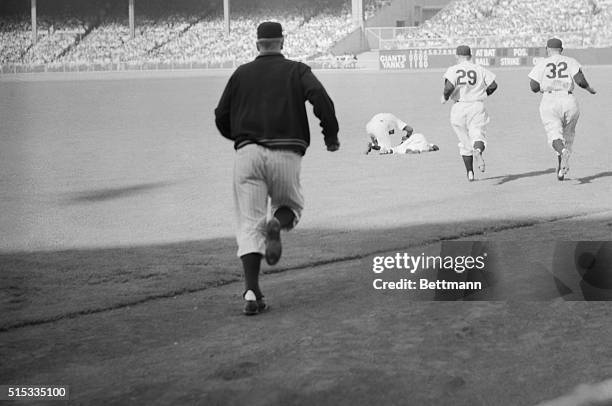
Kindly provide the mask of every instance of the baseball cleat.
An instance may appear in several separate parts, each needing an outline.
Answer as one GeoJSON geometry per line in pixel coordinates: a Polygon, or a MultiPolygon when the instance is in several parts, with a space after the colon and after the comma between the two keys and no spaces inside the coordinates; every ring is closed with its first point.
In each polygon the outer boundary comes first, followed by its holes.
{"type": "Polygon", "coordinates": [[[258,307],[255,294],[252,290],[248,290],[243,294],[243,298],[244,298],[246,302],[244,307],[243,312],[246,315],[254,315],[258,313],[258,307]]]}
{"type": "Polygon", "coordinates": [[[468,171],[467,174],[468,181],[470,182],[474,181],[474,175],[473,171],[468,171]]]}
{"type": "Polygon", "coordinates": [[[265,257],[266,261],[269,265],[275,265],[280,259],[282,252],[282,246],[280,238],[281,224],[277,218],[273,217],[266,225],[265,257]]]}
{"type": "Polygon", "coordinates": [[[477,166],[481,172],[485,172],[485,164],[484,160],[482,156],[482,152],[480,149],[476,148],[474,151],[474,158],[476,162],[477,166]]]}
{"type": "Polygon", "coordinates": [[[261,298],[256,300],[256,301],[258,308],[259,313],[261,313],[268,310],[269,308],[269,306],[264,302],[263,297],[261,298]]]}
{"type": "Polygon", "coordinates": [[[248,290],[242,295],[246,302],[243,311],[244,314],[248,316],[258,314],[267,310],[268,307],[263,299],[263,297],[257,300],[253,290],[248,290]]]}
{"type": "Polygon", "coordinates": [[[563,180],[565,175],[569,172],[569,163],[570,151],[565,148],[564,148],[561,153],[561,160],[559,165],[558,178],[559,180],[563,180]]]}

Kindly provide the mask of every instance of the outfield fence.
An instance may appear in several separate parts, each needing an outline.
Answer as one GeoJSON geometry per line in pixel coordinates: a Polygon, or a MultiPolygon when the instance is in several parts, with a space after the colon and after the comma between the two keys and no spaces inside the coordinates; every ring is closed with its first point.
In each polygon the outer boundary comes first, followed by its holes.
{"type": "MultiPolygon", "coordinates": [[[[411,49],[380,50],[378,56],[379,70],[421,70],[446,68],[456,63],[455,48],[409,48],[411,49]]],[[[482,66],[495,67],[510,67],[533,66],[541,58],[546,56],[546,49],[542,47],[506,47],[502,48],[472,47],[472,54],[474,62],[482,66]]],[[[607,48],[573,49],[564,49],[564,54],[575,58],[585,65],[612,65],[612,47],[607,48]]]]}
{"type": "MultiPolygon", "coordinates": [[[[72,63],[26,64],[6,64],[0,65],[0,74],[33,73],[56,72],[87,72],[110,71],[143,71],[170,70],[211,69],[233,69],[248,61],[241,61],[231,60],[222,62],[197,61],[157,62],[118,62],[96,63],[72,63]]],[[[302,61],[314,69],[353,69],[357,68],[357,60],[352,58],[341,57],[330,59],[306,60],[302,61]]]]}

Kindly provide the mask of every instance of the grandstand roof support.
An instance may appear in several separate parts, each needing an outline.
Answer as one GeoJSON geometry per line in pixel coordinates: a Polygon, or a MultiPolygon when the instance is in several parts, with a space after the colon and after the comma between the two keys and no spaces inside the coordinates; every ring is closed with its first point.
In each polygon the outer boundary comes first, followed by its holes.
{"type": "Polygon", "coordinates": [[[362,32],[365,28],[365,19],[364,4],[364,0],[351,0],[351,15],[354,27],[358,27],[362,29],[362,32]]]}
{"type": "Polygon", "coordinates": [[[36,0],[31,0],[31,16],[32,36],[32,43],[35,44],[37,43],[37,21],[36,4],[36,0]]]}
{"type": "Polygon", "coordinates": [[[134,6],[135,0],[129,0],[128,12],[129,18],[129,24],[130,36],[132,39],[135,38],[135,32],[134,11],[134,6]]]}
{"type": "Polygon", "coordinates": [[[224,19],[224,23],[226,34],[229,35],[230,31],[230,4],[229,0],[223,0],[224,19]]]}

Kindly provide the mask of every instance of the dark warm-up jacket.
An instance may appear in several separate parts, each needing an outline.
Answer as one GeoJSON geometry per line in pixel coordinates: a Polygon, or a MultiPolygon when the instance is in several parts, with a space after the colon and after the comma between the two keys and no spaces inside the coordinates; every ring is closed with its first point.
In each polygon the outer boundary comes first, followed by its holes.
{"type": "Polygon", "coordinates": [[[314,114],[319,118],[326,145],[338,144],[338,124],[333,103],[323,86],[305,64],[287,59],[280,53],[259,55],[256,59],[237,68],[228,82],[215,111],[216,125],[223,136],[233,141],[236,150],[246,145],[255,143],[271,149],[291,150],[303,156],[310,143],[310,136],[305,101],[308,100],[313,106],[314,114]]]}

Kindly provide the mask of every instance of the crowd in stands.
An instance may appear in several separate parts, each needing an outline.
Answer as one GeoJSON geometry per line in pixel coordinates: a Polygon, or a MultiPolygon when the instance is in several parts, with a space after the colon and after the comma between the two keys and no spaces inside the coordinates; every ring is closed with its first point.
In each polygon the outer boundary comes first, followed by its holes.
{"type": "Polygon", "coordinates": [[[85,24],[81,19],[65,15],[60,18],[54,19],[42,17],[37,20],[37,43],[33,44],[30,20],[23,16],[13,16],[0,19],[0,36],[1,40],[0,57],[0,63],[20,62],[27,64],[44,64],[49,63],[56,59],[80,37],[84,36],[86,29],[85,24]]]}
{"type": "Polygon", "coordinates": [[[213,64],[218,64],[229,61],[240,63],[250,60],[256,55],[255,39],[254,35],[258,22],[265,18],[281,21],[286,32],[297,29],[304,21],[295,14],[270,10],[266,12],[246,15],[236,13],[232,15],[230,31],[227,35],[222,18],[207,17],[198,21],[174,40],[152,50],[146,56],[147,60],[166,63],[173,61],[183,62],[190,61],[207,61],[213,64]]]}
{"type": "Polygon", "coordinates": [[[0,20],[0,64],[3,64],[16,61],[20,61],[22,56],[27,50],[31,41],[31,32],[29,31],[30,25],[28,21],[23,18],[15,17],[2,17],[0,20]]]}
{"type": "Polygon", "coordinates": [[[10,18],[0,17],[0,32],[2,43],[0,63],[51,64],[82,64],[204,62],[212,65],[230,62],[234,65],[251,60],[257,53],[255,46],[255,30],[260,21],[269,20],[282,22],[286,36],[284,53],[291,58],[308,58],[328,52],[331,46],[354,29],[350,14],[350,0],[245,0],[231,2],[231,31],[227,33],[224,25],[223,10],[216,6],[206,7],[196,13],[173,14],[163,13],[163,6],[153,12],[137,14],[135,19],[136,35],[131,39],[126,10],[122,10],[123,15],[105,11],[89,17],[87,23],[66,18],[62,24],[47,24],[39,17],[37,43],[32,43],[29,16],[25,15],[10,18]]]}
{"type": "MultiPolygon", "coordinates": [[[[71,16],[67,9],[56,15],[39,14],[37,44],[32,43],[30,16],[26,14],[0,16],[0,64],[83,64],[146,63],[159,64],[197,62],[209,66],[236,65],[250,60],[257,54],[254,35],[258,24],[265,19],[282,22],[285,32],[284,54],[294,59],[327,60],[334,64],[353,64],[352,58],[338,58],[328,55],[332,46],[356,28],[351,17],[351,2],[347,0],[232,0],[231,29],[227,34],[224,24],[222,8],[217,1],[176,0],[192,6],[188,11],[177,9],[167,10],[164,0],[151,0],[149,10],[137,8],[135,39],[130,36],[126,7],[110,7],[87,16],[71,16]]],[[[401,29],[394,39],[381,43],[381,48],[448,47],[467,41],[474,46],[541,46],[551,34],[560,33],[567,46],[583,47],[612,45],[612,7],[610,2],[599,4],[597,0],[558,0],[552,4],[549,0],[453,0],[435,16],[418,27],[401,29]]],[[[370,17],[392,0],[365,0],[365,15],[370,17]]]]}
{"type": "Polygon", "coordinates": [[[562,36],[568,46],[583,47],[609,45],[612,38],[612,10],[609,6],[600,4],[595,0],[559,0],[553,3],[548,0],[454,0],[437,14],[417,28],[403,30],[394,41],[385,42],[387,47],[404,48],[423,46],[437,46],[441,47],[454,46],[461,42],[469,42],[477,46],[539,46],[552,35],[557,34],[562,36]]]}
{"type": "Polygon", "coordinates": [[[105,21],[94,29],[77,44],[68,51],[61,61],[72,63],[96,63],[100,64],[118,62],[136,61],[142,59],[150,49],[162,46],[180,35],[180,33],[188,28],[190,24],[188,20],[179,16],[169,16],[161,23],[145,18],[140,18],[135,22],[136,30],[136,36],[131,39],[127,18],[123,20],[105,21]]]}
{"type": "Polygon", "coordinates": [[[384,7],[391,5],[392,0],[372,0],[368,1],[364,1],[364,16],[366,20],[375,15],[378,11],[384,7]]]}

